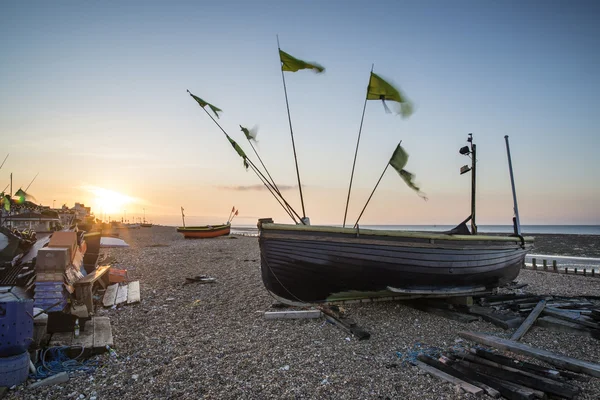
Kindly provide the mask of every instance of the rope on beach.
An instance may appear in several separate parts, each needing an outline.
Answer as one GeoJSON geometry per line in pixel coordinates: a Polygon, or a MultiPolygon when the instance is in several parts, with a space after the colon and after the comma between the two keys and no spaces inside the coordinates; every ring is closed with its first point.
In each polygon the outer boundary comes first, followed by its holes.
{"type": "Polygon", "coordinates": [[[436,359],[440,357],[441,353],[445,350],[437,347],[424,347],[421,343],[417,342],[410,351],[404,353],[397,351],[396,354],[401,360],[401,366],[405,367],[411,364],[414,364],[418,356],[422,354],[432,357],[436,359]]]}
{"type": "Polygon", "coordinates": [[[84,353],[85,347],[81,346],[55,346],[43,350],[40,355],[40,364],[37,368],[35,374],[30,374],[30,378],[37,379],[42,379],[56,374],[62,372],[68,372],[81,371],[89,373],[94,372],[97,367],[101,366],[101,360],[78,360],[84,353]],[[75,358],[70,358],[66,355],[66,351],[73,348],[76,349],[81,347],[81,351],[75,358]],[[49,361],[45,360],[48,356],[49,361]]]}

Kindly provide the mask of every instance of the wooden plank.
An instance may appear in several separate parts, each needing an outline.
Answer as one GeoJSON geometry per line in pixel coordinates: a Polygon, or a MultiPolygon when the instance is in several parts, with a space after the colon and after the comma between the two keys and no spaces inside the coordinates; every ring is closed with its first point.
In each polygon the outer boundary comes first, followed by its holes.
{"type": "Polygon", "coordinates": [[[558,379],[561,374],[559,371],[523,361],[514,359],[482,349],[476,349],[470,349],[471,353],[494,362],[508,366],[517,369],[530,372],[548,377],[554,379],[558,379]]]}
{"type": "Polygon", "coordinates": [[[94,344],[94,319],[92,318],[91,320],[85,321],[85,329],[80,331],[79,337],[75,337],[73,334],[72,345],[74,346],[76,345],[85,347],[86,348],[92,348],[94,344]]]}
{"type": "Polygon", "coordinates": [[[467,365],[483,373],[526,386],[535,389],[569,398],[573,397],[579,393],[580,389],[574,385],[538,375],[534,373],[521,370],[503,365],[477,356],[472,354],[464,352],[460,353],[467,365]]]}
{"type": "Polygon", "coordinates": [[[469,393],[477,395],[482,395],[484,391],[482,388],[473,385],[446,373],[433,367],[418,360],[414,360],[413,363],[421,369],[434,376],[438,377],[459,387],[469,393]]]}
{"type": "Polygon", "coordinates": [[[118,286],[118,289],[115,301],[116,306],[117,305],[126,302],[128,297],[128,288],[127,284],[122,286],[118,286]]]}
{"type": "Polygon", "coordinates": [[[103,275],[109,272],[110,266],[100,266],[93,272],[87,275],[75,283],[76,287],[78,285],[90,284],[101,278],[103,275]]]}
{"type": "Polygon", "coordinates": [[[330,316],[323,310],[323,315],[327,320],[341,329],[346,332],[353,335],[359,339],[357,340],[364,340],[370,338],[370,333],[366,331],[357,325],[353,320],[340,317],[334,315],[333,312],[330,316]]]}
{"type": "Polygon", "coordinates": [[[557,311],[551,310],[544,310],[543,313],[545,315],[565,320],[569,322],[578,324],[594,329],[600,329],[600,324],[588,322],[584,320],[578,315],[574,313],[557,309],[557,311]]]}
{"type": "Polygon", "coordinates": [[[105,349],[107,345],[111,347],[114,347],[112,331],[110,323],[110,319],[107,317],[94,317],[93,328],[94,326],[93,333],[94,331],[93,347],[96,349],[101,348],[105,349]]]}
{"type": "Polygon", "coordinates": [[[72,342],[73,336],[73,332],[61,332],[57,333],[53,333],[50,342],[50,346],[70,346],[72,342]]]}
{"type": "Polygon", "coordinates": [[[527,400],[535,398],[533,391],[526,391],[519,388],[509,382],[503,381],[499,379],[496,379],[472,370],[460,364],[453,364],[452,368],[457,370],[470,378],[483,383],[495,389],[500,392],[502,396],[510,400],[527,400]]]}
{"type": "Polygon", "coordinates": [[[419,354],[417,357],[420,361],[430,365],[430,366],[473,385],[479,387],[485,391],[485,393],[494,398],[500,398],[500,392],[484,383],[474,380],[457,370],[435,359],[424,354],[419,354]]]}
{"type": "Polygon", "coordinates": [[[536,321],[536,325],[541,327],[558,331],[571,333],[584,336],[600,339],[600,331],[589,328],[576,323],[553,317],[548,316],[540,318],[536,321]]]}
{"type": "Polygon", "coordinates": [[[460,331],[458,334],[465,339],[496,348],[510,351],[519,354],[527,355],[547,362],[553,365],[575,372],[583,372],[592,376],[600,377],[600,364],[585,361],[571,357],[558,354],[545,350],[536,348],[520,343],[486,334],[477,332],[460,331]]]}
{"type": "Polygon", "coordinates": [[[119,284],[114,284],[107,287],[105,294],[103,298],[103,305],[106,307],[110,307],[115,304],[115,302],[117,295],[118,288],[119,284]]]}
{"type": "Polygon", "coordinates": [[[543,310],[546,304],[546,300],[540,300],[539,302],[533,310],[518,329],[514,333],[511,337],[511,340],[517,341],[524,336],[531,327],[540,314],[543,310]]]}
{"type": "Polygon", "coordinates": [[[480,320],[475,316],[446,309],[442,309],[435,307],[430,306],[423,304],[413,303],[409,303],[410,306],[421,311],[426,312],[443,317],[449,319],[464,323],[469,323],[480,320]]]}
{"type": "Polygon", "coordinates": [[[519,316],[510,316],[502,314],[495,314],[492,310],[475,305],[468,308],[469,313],[480,316],[486,321],[490,322],[504,329],[515,328],[519,326],[522,322],[523,318],[519,316]]]}
{"type": "Polygon", "coordinates": [[[266,312],[264,313],[265,319],[310,319],[319,318],[322,316],[322,312],[319,310],[300,310],[296,311],[288,311],[266,312]]]}
{"type": "Polygon", "coordinates": [[[530,388],[569,399],[573,398],[579,394],[580,388],[576,386],[527,373],[519,372],[515,372],[489,365],[477,362],[476,360],[483,361],[490,364],[494,363],[469,354],[465,354],[465,360],[461,360],[460,363],[481,373],[511,382],[519,384],[530,388]]]}
{"type": "Polygon", "coordinates": [[[141,298],[140,293],[140,285],[139,281],[133,281],[128,284],[127,297],[127,304],[130,304],[140,302],[141,298]]]}

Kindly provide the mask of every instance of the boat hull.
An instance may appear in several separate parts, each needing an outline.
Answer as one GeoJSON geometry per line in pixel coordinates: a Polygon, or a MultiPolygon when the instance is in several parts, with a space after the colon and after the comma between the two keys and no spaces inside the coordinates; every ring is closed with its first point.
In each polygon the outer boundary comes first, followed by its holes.
{"type": "Polygon", "coordinates": [[[259,224],[259,242],[261,254],[261,272],[264,286],[282,301],[292,304],[329,302],[355,299],[398,296],[441,295],[454,295],[487,290],[509,282],[517,277],[524,262],[524,257],[532,246],[532,238],[521,241],[518,237],[471,236],[439,234],[435,233],[370,231],[351,229],[270,224],[259,224]]]}
{"type": "Polygon", "coordinates": [[[225,236],[230,234],[230,225],[221,225],[217,226],[207,226],[185,227],[179,227],[176,231],[183,234],[184,238],[194,239],[207,238],[212,238],[221,236],[225,236]]]}

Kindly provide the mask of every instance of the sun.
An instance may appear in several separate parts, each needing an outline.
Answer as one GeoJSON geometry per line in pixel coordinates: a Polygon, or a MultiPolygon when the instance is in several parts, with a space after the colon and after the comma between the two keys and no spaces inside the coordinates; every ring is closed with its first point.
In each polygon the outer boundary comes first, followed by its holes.
{"type": "Polygon", "coordinates": [[[133,198],[115,191],[103,188],[92,186],[87,186],[85,189],[95,196],[92,200],[92,208],[96,214],[119,215],[124,212],[125,206],[134,202],[133,198]]]}

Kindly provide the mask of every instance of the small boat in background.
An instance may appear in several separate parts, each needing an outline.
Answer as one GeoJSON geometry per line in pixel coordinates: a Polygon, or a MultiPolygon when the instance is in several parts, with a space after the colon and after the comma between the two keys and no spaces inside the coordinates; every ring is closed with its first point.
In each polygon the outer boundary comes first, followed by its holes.
{"type": "Polygon", "coordinates": [[[204,226],[178,227],[177,232],[182,233],[185,238],[212,238],[220,236],[225,236],[230,234],[230,224],[228,223],[224,225],[210,226],[211,225],[204,226]]]}
{"type": "Polygon", "coordinates": [[[225,224],[212,226],[212,225],[185,227],[185,216],[183,206],[181,210],[183,226],[177,228],[177,232],[182,233],[185,238],[212,238],[221,236],[225,236],[230,234],[231,223],[234,217],[238,215],[239,210],[236,210],[234,206],[230,212],[230,216],[225,224]]]}

